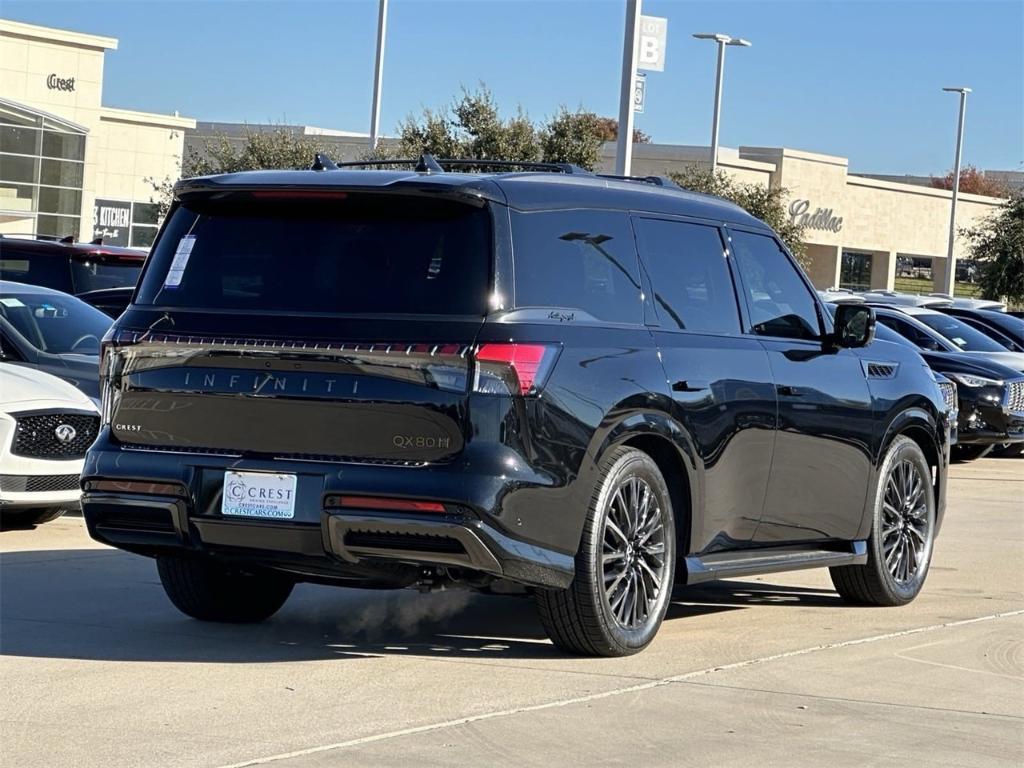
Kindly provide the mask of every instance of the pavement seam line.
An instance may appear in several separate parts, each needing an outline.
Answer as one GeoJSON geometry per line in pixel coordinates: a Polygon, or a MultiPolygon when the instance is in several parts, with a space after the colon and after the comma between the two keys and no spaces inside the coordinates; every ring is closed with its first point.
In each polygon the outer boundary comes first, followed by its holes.
{"type": "Polygon", "coordinates": [[[218,768],[249,768],[295,758],[374,743],[407,736],[430,732],[482,721],[594,701],[630,693],[640,692],[716,673],[800,656],[822,651],[859,645],[1016,616],[1024,615],[1024,609],[1010,611],[920,627],[791,651],[694,671],[608,691],[582,696],[468,716],[445,721],[371,735],[335,743],[311,747],[220,766],[218,768]]]}

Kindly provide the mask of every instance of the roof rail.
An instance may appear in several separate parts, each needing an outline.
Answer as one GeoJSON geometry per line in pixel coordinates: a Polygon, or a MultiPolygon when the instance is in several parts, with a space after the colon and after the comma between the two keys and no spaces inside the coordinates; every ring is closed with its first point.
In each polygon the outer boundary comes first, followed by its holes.
{"type": "Polygon", "coordinates": [[[615,180],[640,182],[663,187],[682,190],[678,184],[668,177],[652,175],[646,176],[629,176],[609,174],[595,174],[599,178],[605,178],[615,180]]]}
{"type": "Polygon", "coordinates": [[[311,170],[334,170],[346,168],[389,166],[412,166],[416,172],[427,173],[442,173],[455,168],[494,169],[510,169],[537,170],[571,174],[592,175],[589,171],[570,163],[551,163],[532,161],[500,160],[465,158],[437,158],[426,152],[418,158],[372,159],[336,163],[324,154],[316,153],[311,170]]]}

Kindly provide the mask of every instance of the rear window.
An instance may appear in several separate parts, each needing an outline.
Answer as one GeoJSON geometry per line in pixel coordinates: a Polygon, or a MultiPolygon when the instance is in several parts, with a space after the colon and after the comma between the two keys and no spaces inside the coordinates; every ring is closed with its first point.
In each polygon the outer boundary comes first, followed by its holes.
{"type": "Polygon", "coordinates": [[[159,240],[143,279],[137,303],[188,308],[301,313],[483,315],[486,310],[492,258],[489,210],[460,203],[412,196],[267,191],[232,195],[228,200],[187,202],[176,208],[159,240]]]}
{"type": "Polygon", "coordinates": [[[642,323],[642,297],[636,248],[628,215],[621,212],[598,210],[575,209],[562,211],[527,213],[512,212],[512,225],[514,244],[515,307],[550,307],[582,310],[597,319],[611,323],[642,323]]]}
{"type": "Polygon", "coordinates": [[[71,267],[75,288],[75,293],[79,294],[102,289],[126,287],[134,287],[141,272],[141,263],[112,263],[91,260],[87,257],[79,257],[72,260],[71,267]]]}

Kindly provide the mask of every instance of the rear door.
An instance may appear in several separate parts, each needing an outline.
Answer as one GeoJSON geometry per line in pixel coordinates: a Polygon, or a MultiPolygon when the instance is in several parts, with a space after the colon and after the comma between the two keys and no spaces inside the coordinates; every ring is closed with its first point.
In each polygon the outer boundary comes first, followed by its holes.
{"type": "Polygon", "coordinates": [[[640,254],[652,284],[652,301],[656,314],[652,328],[671,390],[676,418],[691,440],[695,459],[703,468],[702,501],[694,511],[691,550],[699,553],[739,546],[751,539],[760,519],[769,477],[776,415],[776,399],[767,352],[757,339],[741,335],[739,310],[724,243],[717,226],[685,220],[636,216],[634,222],[640,254]]]}
{"type": "Polygon", "coordinates": [[[860,528],[871,471],[875,428],[873,403],[860,357],[851,349],[824,349],[822,342],[823,326],[814,292],[777,240],[770,234],[729,227],[730,248],[741,279],[748,318],[745,329],[751,338],[757,338],[767,351],[778,400],[778,425],[763,517],[754,538],[758,542],[777,543],[854,538],[860,528]]]}
{"type": "Polygon", "coordinates": [[[280,457],[421,462],[449,459],[461,451],[465,439],[470,351],[485,312],[491,277],[492,247],[490,216],[487,207],[424,197],[361,193],[266,190],[192,200],[175,208],[147,266],[135,305],[119,320],[115,346],[106,363],[111,383],[111,430],[117,439],[133,446],[280,457]]]}

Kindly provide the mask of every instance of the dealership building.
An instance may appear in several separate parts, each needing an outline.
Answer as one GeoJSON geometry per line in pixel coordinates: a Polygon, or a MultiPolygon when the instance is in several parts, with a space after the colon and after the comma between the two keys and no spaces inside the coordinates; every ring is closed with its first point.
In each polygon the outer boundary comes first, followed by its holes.
{"type": "Polygon", "coordinates": [[[111,244],[149,247],[156,232],[157,218],[153,186],[147,179],[177,179],[180,174],[185,130],[196,127],[193,119],[104,106],[102,95],[106,53],[117,49],[117,39],[0,19],[0,234],[33,234],[91,240],[98,237],[111,244]]]}
{"type": "MultiPolygon", "coordinates": [[[[118,48],[115,39],[0,20],[0,232],[102,238],[106,242],[145,247],[151,242],[157,225],[151,180],[175,179],[181,174],[181,158],[192,149],[201,153],[210,138],[242,143],[246,132],[267,130],[278,126],[209,122],[109,107],[102,105],[105,54],[118,48]]],[[[847,158],[786,148],[744,147],[720,149],[720,168],[743,182],[786,189],[788,214],[805,225],[809,276],[818,287],[893,288],[898,275],[931,278],[936,291],[944,284],[951,192],[931,187],[927,178],[860,175],[849,171],[847,158]]],[[[640,143],[634,147],[633,174],[662,175],[709,163],[708,147],[640,143]]],[[[293,124],[286,129],[311,141],[336,160],[356,160],[367,152],[367,135],[293,124]]],[[[995,211],[1001,199],[961,193],[957,209],[957,228],[969,226],[995,211]]],[[[605,144],[599,168],[607,173],[614,169],[614,144],[605,144]]],[[[966,256],[966,243],[959,237],[954,248],[958,259],[966,256]]],[[[258,112],[274,112],[272,102],[253,106],[258,112]]]]}

